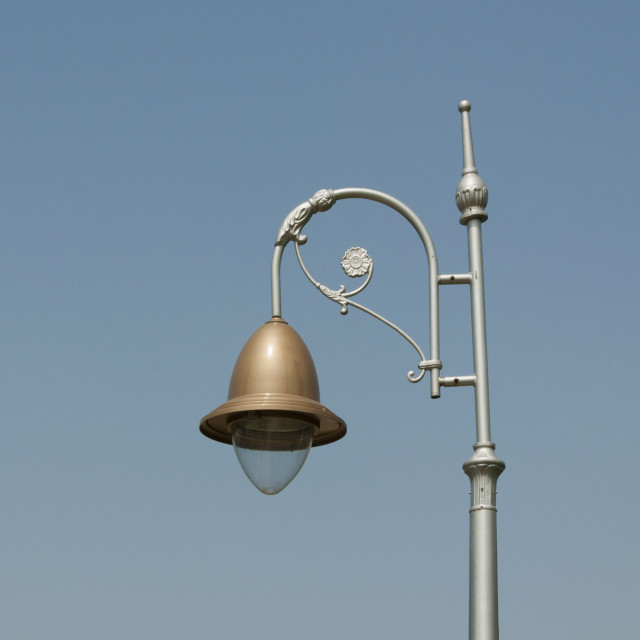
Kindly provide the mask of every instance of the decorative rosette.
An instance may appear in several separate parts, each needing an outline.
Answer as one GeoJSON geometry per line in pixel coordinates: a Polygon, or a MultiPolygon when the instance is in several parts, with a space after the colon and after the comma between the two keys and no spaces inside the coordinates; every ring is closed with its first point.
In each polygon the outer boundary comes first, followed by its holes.
{"type": "Polygon", "coordinates": [[[370,269],[372,264],[372,260],[365,249],[358,247],[353,247],[346,251],[341,261],[341,265],[345,273],[350,277],[360,277],[366,274],[370,269]]]}

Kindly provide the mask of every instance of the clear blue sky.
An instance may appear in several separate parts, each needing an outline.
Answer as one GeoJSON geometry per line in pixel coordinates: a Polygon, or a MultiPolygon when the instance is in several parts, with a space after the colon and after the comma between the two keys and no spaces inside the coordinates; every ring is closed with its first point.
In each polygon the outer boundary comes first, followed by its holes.
{"type": "MultiPolygon", "coordinates": [[[[321,187],[367,186],[393,194],[421,215],[435,240],[442,273],[467,270],[466,239],[453,198],[462,167],[458,101],[470,99],[477,165],[490,191],[484,234],[493,440],[508,467],[498,483],[501,634],[506,638],[632,638],[637,633],[638,579],[638,314],[638,4],[634,2],[186,2],[5,2],[0,11],[2,224],[0,231],[1,488],[0,617],[3,638],[37,639],[272,640],[465,638],[467,625],[468,481],[460,466],[470,456],[475,435],[471,389],[446,390],[438,403],[428,399],[428,386],[407,384],[406,372],[417,365],[415,354],[397,335],[353,309],[345,319],[306,282],[289,247],[283,265],[283,312],[314,354],[324,403],[346,419],[350,433],[336,445],[314,449],[298,478],[280,496],[264,497],[245,479],[231,448],[207,440],[197,431],[200,418],[225,400],[230,372],[243,342],[269,315],[269,271],[273,240],[285,214],[321,187]]],[[[333,287],[344,281],[338,260],[349,246],[365,246],[376,262],[376,275],[361,299],[426,344],[426,262],[409,224],[376,204],[343,204],[309,224],[305,258],[314,275],[333,287]]],[[[469,306],[465,288],[441,291],[444,374],[471,374],[469,306]]]]}

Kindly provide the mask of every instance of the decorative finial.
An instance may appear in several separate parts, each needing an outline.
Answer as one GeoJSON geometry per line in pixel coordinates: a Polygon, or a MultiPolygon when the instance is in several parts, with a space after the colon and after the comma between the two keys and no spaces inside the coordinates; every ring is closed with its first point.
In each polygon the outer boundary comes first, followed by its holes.
{"type": "Polygon", "coordinates": [[[469,112],[471,108],[471,102],[464,100],[457,105],[462,117],[463,161],[462,178],[458,185],[456,193],[456,202],[461,214],[460,223],[466,225],[470,219],[477,218],[484,222],[488,217],[484,209],[488,202],[488,190],[483,180],[479,177],[475,162],[469,112]]]}

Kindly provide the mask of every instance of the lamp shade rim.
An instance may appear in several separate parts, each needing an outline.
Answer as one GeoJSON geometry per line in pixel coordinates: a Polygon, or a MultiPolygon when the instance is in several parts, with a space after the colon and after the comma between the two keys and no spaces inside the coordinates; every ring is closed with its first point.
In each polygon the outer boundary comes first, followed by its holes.
{"type": "Polygon", "coordinates": [[[277,412],[289,412],[309,416],[318,425],[312,441],[312,446],[319,446],[337,441],[346,434],[346,423],[342,419],[320,403],[310,398],[296,395],[280,393],[262,393],[240,396],[229,400],[201,419],[200,430],[203,435],[217,441],[228,444],[232,443],[230,418],[237,415],[260,411],[277,412]]]}

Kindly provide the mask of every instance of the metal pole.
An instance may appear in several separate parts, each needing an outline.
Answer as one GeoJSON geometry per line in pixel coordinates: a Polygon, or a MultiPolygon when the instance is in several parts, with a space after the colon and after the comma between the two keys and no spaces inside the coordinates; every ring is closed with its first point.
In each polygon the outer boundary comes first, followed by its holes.
{"type": "Polygon", "coordinates": [[[464,100],[459,106],[462,117],[463,149],[463,175],[456,193],[457,205],[462,214],[460,223],[467,226],[469,253],[471,309],[475,383],[476,427],[476,442],[473,456],[462,466],[471,481],[469,580],[469,640],[499,640],[498,608],[496,497],[497,479],[506,466],[494,453],[495,445],[491,442],[490,423],[484,287],[481,225],[488,217],[484,209],[488,201],[488,192],[485,184],[479,176],[475,164],[469,114],[471,104],[464,100]]]}

